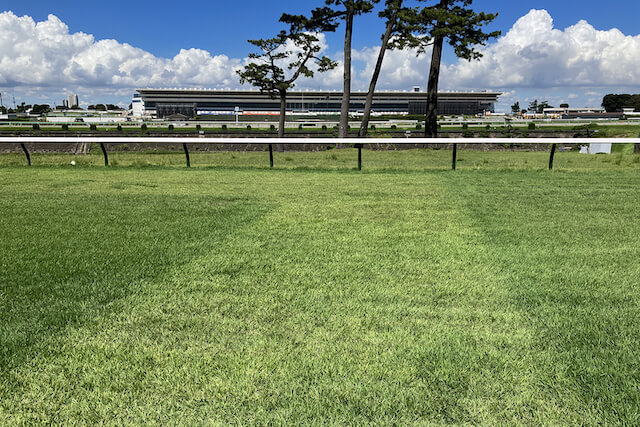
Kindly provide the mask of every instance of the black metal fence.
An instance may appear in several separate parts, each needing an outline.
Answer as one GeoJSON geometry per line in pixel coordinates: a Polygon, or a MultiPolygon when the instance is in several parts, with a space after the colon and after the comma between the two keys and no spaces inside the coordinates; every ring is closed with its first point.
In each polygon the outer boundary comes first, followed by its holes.
{"type": "Polygon", "coordinates": [[[316,144],[320,145],[339,144],[346,146],[352,146],[358,150],[357,163],[358,170],[363,170],[362,151],[365,146],[382,145],[432,145],[439,144],[452,147],[452,170],[456,170],[458,145],[500,144],[511,143],[521,145],[550,145],[549,170],[553,169],[555,155],[559,144],[591,146],[593,144],[640,144],[640,138],[600,138],[596,139],[588,138],[519,138],[515,139],[493,138],[474,139],[470,138],[416,138],[404,139],[370,138],[365,139],[351,138],[344,139],[326,138],[285,138],[281,139],[269,138],[178,138],[152,137],[0,137],[0,143],[11,144],[20,144],[26,158],[27,164],[31,166],[31,156],[27,144],[57,144],[61,143],[78,144],[98,143],[103,154],[105,166],[109,166],[109,154],[105,144],[150,143],[167,143],[182,144],[186,160],[186,166],[191,167],[189,145],[196,144],[226,145],[249,144],[263,144],[268,146],[270,167],[274,168],[273,144],[289,145],[316,144]]]}

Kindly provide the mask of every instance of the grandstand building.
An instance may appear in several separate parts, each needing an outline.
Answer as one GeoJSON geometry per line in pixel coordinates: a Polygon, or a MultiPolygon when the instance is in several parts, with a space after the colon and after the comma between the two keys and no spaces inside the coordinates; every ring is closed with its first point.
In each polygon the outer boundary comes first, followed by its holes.
{"type": "MultiPolygon", "coordinates": [[[[200,115],[219,115],[234,114],[237,110],[245,115],[279,114],[280,104],[279,99],[274,99],[257,91],[194,89],[138,89],[133,99],[132,106],[134,116],[142,116],[163,118],[178,114],[189,117],[200,115]]],[[[444,115],[474,115],[489,112],[495,112],[495,104],[501,94],[496,92],[440,92],[438,104],[438,113],[444,115]]],[[[427,105],[426,93],[415,87],[413,91],[377,92],[374,98],[373,113],[410,114],[425,114],[427,105]]],[[[293,113],[340,113],[342,93],[326,91],[293,91],[288,94],[287,111],[293,113]]],[[[351,92],[351,113],[363,113],[367,93],[361,92],[351,92]]]]}

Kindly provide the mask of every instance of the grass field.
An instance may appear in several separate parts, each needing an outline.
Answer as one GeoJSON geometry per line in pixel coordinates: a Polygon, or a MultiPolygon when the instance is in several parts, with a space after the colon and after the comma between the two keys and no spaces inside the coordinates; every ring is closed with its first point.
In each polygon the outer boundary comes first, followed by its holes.
{"type": "Polygon", "coordinates": [[[365,152],[365,172],[356,172],[354,150],[329,152],[276,154],[278,169],[268,171],[265,153],[194,154],[194,168],[187,171],[179,154],[115,154],[116,167],[102,168],[100,155],[77,156],[78,167],[65,166],[73,156],[36,155],[31,169],[18,154],[0,157],[0,424],[313,424],[640,424],[640,165],[633,155],[589,156],[558,152],[556,171],[545,171],[548,153],[462,153],[458,172],[449,172],[449,151],[365,152]]]}

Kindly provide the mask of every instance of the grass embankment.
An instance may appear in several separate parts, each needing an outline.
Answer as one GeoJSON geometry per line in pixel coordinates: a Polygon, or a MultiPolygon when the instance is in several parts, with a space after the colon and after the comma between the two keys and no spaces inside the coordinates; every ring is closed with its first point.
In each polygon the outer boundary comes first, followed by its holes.
{"type": "MultiPolygon", "coordinates": [[[[241,168],[255,157],[263,165],[264,153],[215,154],[216,167],[187,170],[177,167],[52,167],[63,157],[36,157],[37,167],[11,166],[14,156],[0,156],[0,390],[0,424],[65,423],[163,424],[252,423],[306,423],[595,424],[640,424],[640,328],[640,209],[638,164],[624,159],[620,165],[601,162],[601,157],[559,153],[558,160],[592,161],[588,171],[500,170],[480,157],[509,155],[517,165],[543,169],[546,160],[534,153],[462,153],[461,170],[454,173],[439,170],[411,171],[407,164],[449,159],[446,152],[366,153],[367,161],[397,161],[379,172],[350,170],[354,151],[332,153],[292,153],[291,165],[314,167],[318,155],[350,158],[340,169],[268,170],[241,168]],[[484,170],[468,170],[476,157],[484,170]]],[[[123,154],[140,160],[154,156],[123,154]]]]}

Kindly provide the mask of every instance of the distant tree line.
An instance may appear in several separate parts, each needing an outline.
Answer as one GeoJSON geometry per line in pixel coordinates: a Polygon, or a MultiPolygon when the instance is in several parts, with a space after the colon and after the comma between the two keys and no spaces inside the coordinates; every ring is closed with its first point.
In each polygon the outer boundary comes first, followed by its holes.
{"type": "Polygon", "coordinates": [[[0,107],[0,113],[3,114],[11,113],[9,114],[20,113],[25,113],[29,112],[33,114],[37,114],[40,115],[45,114],[51,111],[51,107],[47,104],[35,104],[33,105],[22,102],[21,104],[17,105],[15,109],[13,108],[0,107]]]}
{"type": "MultiPolygon", "coordinates": [[[[0,106],[0,114],[15,113],[29,113],[39,115],[44,115],[54,110],[59,111],[69,110],[68,108],[63,106],[56,106],[53,110],[49,104],[33,104],[33,105],[22,102],[21,104],[17,105],[15,109],[2,106],[0,106]]],[[[98,104],[96,105],[89,105],[87,109],[95,111],[123,111],[123,108],[112,104],[98,104]]]]}
{"type": "Polygon", "coordinates": [[[89,105],[86,110],[103,111],[121,111],[124,109],[120,107],[112,104],[98,104],[94,105],[89,105]]]}
{"type": "Polygon", "coordinates": [[[633,108],[637,111],[640,111],[640,94],[609,94],[604,96],[602,106],[607,112],[620,112],[624,108],[633,108]]]}

